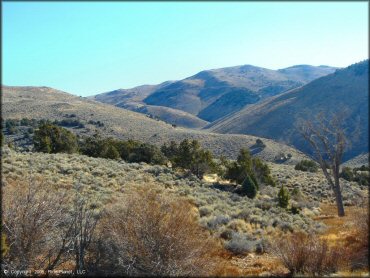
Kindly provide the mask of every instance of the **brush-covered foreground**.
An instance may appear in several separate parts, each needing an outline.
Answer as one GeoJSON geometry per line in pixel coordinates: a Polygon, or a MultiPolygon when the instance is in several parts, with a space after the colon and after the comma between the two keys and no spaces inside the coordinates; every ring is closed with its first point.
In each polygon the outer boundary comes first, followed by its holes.
{"type": "MultiPolygon", "coordinates": [[[[63,192],[68,196],[63,199],[69,207],[73,207],[73,195],[77,188],[94,212],[101,217],[86,252],[84,268],[95,274],[118,274],[141,275],[145,274],[170,275],[282,275],[293,272],[275,250],[280,238],[288,237],[284,242],[291,242],[290,233],[316,234],[323,238],[332,234],[333,225],[327,219],[332,218],[332,193],[321,173],[313,173],[294,170],[294,166],[269,163],[272,174],[278,182],[278,187],[263,186],[256,198],[252,199],[231,192],[234,186],[227,181],[211,181],[211,175],[202,180],[194,176],[163,166],[133,163],[70,154],[19,153],[4,146],[3,151],[3,191],[5,203],[3,207],[4,214],[11,216],[12,210],[26,192],[22,192],[22,188],[27,188],[29,178],[42,177],[42,185],[51,192],[63,192]],[[279,208],[277,198],[280,184],[284,184],[290,192],[291,200],[287,209],[279,208]],[[158,252],[158,257],[150,259],[154,251],[158,252]]],[[[367,201],[368,188],[342,180],[344,202],[351,218],[355,210],[367,201]]],[[[348,232],[341,242],[351,250],[365,244],[356,236],[351,219],[342,222],[348,232]]],[[[322,268],[324,274],[341,271],[352,271],[357,267],[350,263],[355,260],[351,257],[345,263],[328,261],[322,268]]],[[[302,252],[321,252],[326,261],[339,250],[328,248],[323,244],[302,252]]],[[[63,260],[55,269],[76,268],[76,255],[63,255],[63,260]]],[[[35,268],[40,265],[45,268],[48,264],[40,262],[38,258],[31,258],[28,267],[35,268]]],[[[309,261],[296,273],[308,271],[314,262],[309,261]]],[[[48,206],[61,205],[57,198],[48,206]]],[[[47,203],[49,197],[54,195],[49,192],[45,198],[47,203]]],[[[339,230],[333,233],[338,237],[342,236],[339,230]]],[[[8,241],[10,248],[6,253],[12,254],[11,246],[8,241]]],[[[40,249],[40,257],[46,250],[40,249]]],[[[369,268],[361,265],[360,270],[369,268]]],[[[12,222],[15,230],[19,227],[12,222]]]]}

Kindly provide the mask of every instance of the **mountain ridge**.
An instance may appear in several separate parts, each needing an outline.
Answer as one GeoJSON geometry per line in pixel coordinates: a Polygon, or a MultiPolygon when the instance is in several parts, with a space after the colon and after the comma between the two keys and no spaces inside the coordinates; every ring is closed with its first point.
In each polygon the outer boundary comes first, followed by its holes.
{"type": "Polygon", "coordinates": [[[150,86],[149,90],[143,92],[141,86],[128,89],[123,89],[91,96],[92,99],[117,106],[123,106],[127,103],[137,102],[143,105],[159,106],[166,107],[187,112],[205,121],[212,122],[228,114],[238,111],[246,106],[257,102],[263,99],[303,85],[316,78],[333,72],[336,68],[328,66],[324,66],[298,65],[282,69],[275,70],[249,65],[241,65],[230,67],[204,70],[182,80],[165,82],[155,85],[145,85],[150,86]]]}
{"type": "Polygon", "coordinates": [[[251,134],[269,138],[292,145],[304,152],[308,153],[307,145],[302,142],[303,138],[298,138],[296,127],[298,119],[302,118],[306,119],[310,119],[320,111],[327,111],[333,113],[339,112],[340,107],[347,107],[350,111],[350,115],[345,125],[352,130],[354,123],[358,122],[361,128],[360,139],[356,140],[349,135],[353,145],[351,150],[346,152],[345,159],[349,159],[363,152],[368,152],[368,60],[366,60],[343,69],[339,69],[333,73],[315,80],[299,88],[293,89],[280,95],[267,99],[260,103],[244,108],[240,111],[219,121],[210,124],[206,128],[211,131],[222,133],[235,134],[251,134]]]}

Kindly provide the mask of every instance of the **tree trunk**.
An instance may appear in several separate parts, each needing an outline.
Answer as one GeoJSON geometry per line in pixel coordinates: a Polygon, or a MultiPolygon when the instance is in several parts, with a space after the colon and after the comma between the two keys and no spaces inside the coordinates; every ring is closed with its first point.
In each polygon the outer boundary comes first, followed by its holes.
{"type": "Polygon", "coordinates": [[[335,194],[336,203],[338,212],[338,216],[341,217],[345,216],[344,208],[343,203],[341,192],[339,187],[335,186],[333,189],[335,194]]]}
{"type": "Polygon", "coordinates": [[[345,216],[344,208],[343,203],[342,197],[340,184],[339,177],[339,163],[335,163],[335,167],[333,167],[333,171],[334,181],[335,186],[333,188],[335,195],[337,208],[338,212],[338,216],[341,217],[345,216]]]}

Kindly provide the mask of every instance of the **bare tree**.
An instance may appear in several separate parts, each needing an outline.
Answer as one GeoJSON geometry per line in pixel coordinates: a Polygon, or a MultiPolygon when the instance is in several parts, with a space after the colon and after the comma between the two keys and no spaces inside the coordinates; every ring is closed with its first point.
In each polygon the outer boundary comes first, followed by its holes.
{"type": "Polygon", "coordinates": [[[9,269],[46,269],[50,270],[54,268],[64,261],[64,256],[66,248],[69,244],[66,229],[64,222],[67,211],[65,204],[67,200],[65,191],[56,189],[46,183],[41,179],[31,175],[26,182],[20,180],[7,182],[3,189],[3,220],[2,225],[9,247],[9,251],[3,259],[3,267],[9,269]]]}
{"type": "Polygon", "coordinates": [[[74,260],[76,270],[85,270],[85,259],[87,251],[93,237],[96,225],[100,217],[100,213],[88,198],[83,193],[79,185],[75,186],[75,195],[71,196],[66,190],[56,188],[38,177],[31,175],[28,181],[14,180],[7,182],[3,190],[3,214],[2,231],[9,249],[2,263],[2,268],[10,270],[15,269],[36,269],[53,270],[65,262],[74,260]]]}
{"type": "Polygon", "coordinates": [[[71,237],[73,240],[73,246],[75,261],[75,266],[76,270],[81,271],[85,270],[85,259],[87,250],[93,238],[96,226],[100,218],[102,211],[97,209],[97,207],[89,201],[89,199],[83,193],[81,184],[77,183],[74,187],[75,194],[72,207],[71,214],[71,237]]]}
{"type": "Polygon", "coordinates": [[[343,217],[345,213],[343,204],[341,187],[339,178],[340,166],[345,149],[348,147],[348,143],[343,126],[343,121],[347,113],[344,111],[336,114],[332,114],[331,118],[326,117],[322,112],[315,117],[314,121],[302,120],[299,127],[300,132],[306,141],[310,144],[313,149],[315,157],[320,166],[325,177],[334,193],[338,212],[338,216],[343,217]]]}

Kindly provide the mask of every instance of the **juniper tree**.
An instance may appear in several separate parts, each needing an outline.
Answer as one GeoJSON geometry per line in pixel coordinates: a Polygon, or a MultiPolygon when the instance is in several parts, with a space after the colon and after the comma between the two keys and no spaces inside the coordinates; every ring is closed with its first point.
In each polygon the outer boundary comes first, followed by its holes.
{"type": "Polygon", "coordinates": [[[242,187],[243,192],[248,198],[253,199],[257,194],[257,188],[254,182],[248,174],[247,176],[243,182],[242,187]]]}

